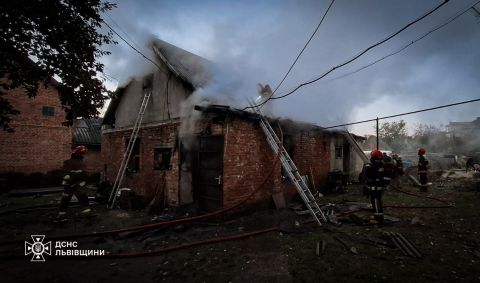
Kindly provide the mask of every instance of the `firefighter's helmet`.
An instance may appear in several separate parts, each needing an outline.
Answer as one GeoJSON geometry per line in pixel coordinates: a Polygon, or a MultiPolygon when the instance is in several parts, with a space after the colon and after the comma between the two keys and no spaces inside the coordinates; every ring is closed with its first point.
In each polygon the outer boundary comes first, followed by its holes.
{"type": "Polygon", "coordinates": [[[418,155],[424,155],[426,152],[427,151],[423,148],[419,148],[418,151],[418,155]]]}
{"type": "Polygon", "coordinates": [[[75,147],[72,153],[75,154],[80,154],[80,155],[84,154],[88,151],[86,147],[82,145],[80,146],[75,147]]]}
{"type": "Polygon", "coordinates": [[[383,159],[383,155],[381,151],[379,150],[373,150],[371,153],[371,158],[376,159],[383,159]]]}

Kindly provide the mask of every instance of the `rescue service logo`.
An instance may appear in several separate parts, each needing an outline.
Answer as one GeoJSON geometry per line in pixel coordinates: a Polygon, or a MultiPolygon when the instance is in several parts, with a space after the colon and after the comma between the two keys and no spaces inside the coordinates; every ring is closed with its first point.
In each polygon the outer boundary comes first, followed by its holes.
{"type": "Polygon", "coordinates": [[[31,262],[43,262],[45,261],[44,254],[51,255],[51,242],[44,243],[45,235],[31,235],[31,237],[33,241],[32,243],[25,241],[25,256],[32,254],[31,262]]]}
{"type": "Polygon", "coordinates": [[[31,235],[33,242],[25,241],[25,256],[32,255],[31,262],[45,262],[45,258],[44,255],[59,257],[88,257],[105,256],[105,250],[99,249],[80,249],[77,241],[60,241],[48,242],[44,242],[45,238],[45,235],[31,235]],[[51,247],[54,246],[54,249],[51,247]]]}

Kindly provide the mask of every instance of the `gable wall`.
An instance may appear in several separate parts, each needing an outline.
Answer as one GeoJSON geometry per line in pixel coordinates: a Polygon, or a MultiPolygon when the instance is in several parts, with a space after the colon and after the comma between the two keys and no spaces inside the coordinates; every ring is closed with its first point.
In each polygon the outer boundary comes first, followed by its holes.
{"type": "MultiPolygon", "coordinates": [[[[180,117],[181,113],[180,108],[181,102],[185,100],[191,93],[183,81],[174,74],[162,63],[158,63],[162,69],[155,69],[153,79],[153,89],[142,123],[153,123],[165,121],[171,119],[180,117]]],[[[143,85],[143,78],[131,82],[131,83],[126,89],[116,110],[115,117],[115,128],[121,128],[131,126],[134,124],[138,114],[144,94],[143,85]]]]}

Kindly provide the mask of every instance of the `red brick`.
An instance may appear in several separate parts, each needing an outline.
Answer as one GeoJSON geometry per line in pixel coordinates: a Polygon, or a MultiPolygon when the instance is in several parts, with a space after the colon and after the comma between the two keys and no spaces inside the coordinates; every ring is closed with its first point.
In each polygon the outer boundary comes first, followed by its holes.
{"type": "Polygon", "coordinates": [[[5,97],[20,114],[15,116],[10,124],[15,129],[15,133],[10,133],[0,130],[0,173],[9,172],[13,171],[26,173],[39,172],[45,173],[51,170],[59,169],[62,165],[64,160],[69,158],[71,149],[72,129],[61,125],[65,120],[65,113],[62,108],[57,89],[50,85],[46,88],[40,85],[36,98],[28,98],[25,93],[24,89],[20,88],[10,90],[5,97]],[[54,116],[44,116],[42,113],[42,106],[54,107],[54,116]]]}

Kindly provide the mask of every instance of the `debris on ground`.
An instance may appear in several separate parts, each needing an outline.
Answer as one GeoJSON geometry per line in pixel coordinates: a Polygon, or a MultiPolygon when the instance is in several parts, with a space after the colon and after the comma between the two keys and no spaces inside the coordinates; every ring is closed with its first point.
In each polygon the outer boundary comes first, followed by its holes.
{"type": "MultiPolygon", "coordinates": [[[[129,256],[112,259],[61,259],[46,255],[47,265],[34,265],[24,256],[23,245],[0,246],[0,255],[19,255],[1,263],[0,273],[11,282],[27,282],[20,275],[26,270],[31,270],[39,281],[69,281],[80,276],[87,281],[109,281],[113,278],[118,282],[170,280],[191,282],[216,281],[278,281],[282,282],[299,281],[309,282],[318,280],[318,270],[322,271],[323,280],[329,282],[342,282],[347,276],[354,282],[386,281],[399,282],[410,280],[410,274],[417,274],[419,282],[455,281],[461,278],[466,281],[478,281],[478,262],[480,258],[480,229],[478,203],[479,196],[475,192],[476,180],[471,172],[460,179],[451,177],[460,173],[455,172],[443,178],[443,173],[432,179],[433,187],[419,197],[391,190],[384,194],[386,224],[367,224],[372,212],[371,205],[362,194],[360,186],[351,185],[347,193],[328,195],[320,199],[330,221],[319,228],[300,204],[281,209],[272,208],[247,214],[228,215],[194,222],[116,234],[76,239],[81,249],[103,249],[109,256],[121,254],[129,256]],[[187,247],[190,243],[200,243],[266,229],[272,227],[273,231],[236,240],[215,242],[187,247]],[[449,203],[455,202],[455,208],[444,205],[439,208],[439,202],[424,196],[441,199],[449,203]],[[135,254],[158,252],[155,256],[143,257],[135,254]],[[160,252],[174,247],[176,251],[160,252]]],[[[194,214],[191,210],[167,209],[151,216],[144,211],[109,209],[104,205],[92,203],[92,207],[98,216],[90,220],[74,217],[81,208],[72,205],[68,222],[61,225],[52,224],[59,198],[58,192],[35,198],[31,195],[0,196],[0,222],[0,242],[15,240],[25,241],[32,235],[45,234],[46,240],[55,236],[93,233],[167,221],[194,214]]],[[[419,195],[418,189],[405,182],[401,190],[419,195]]]]}

